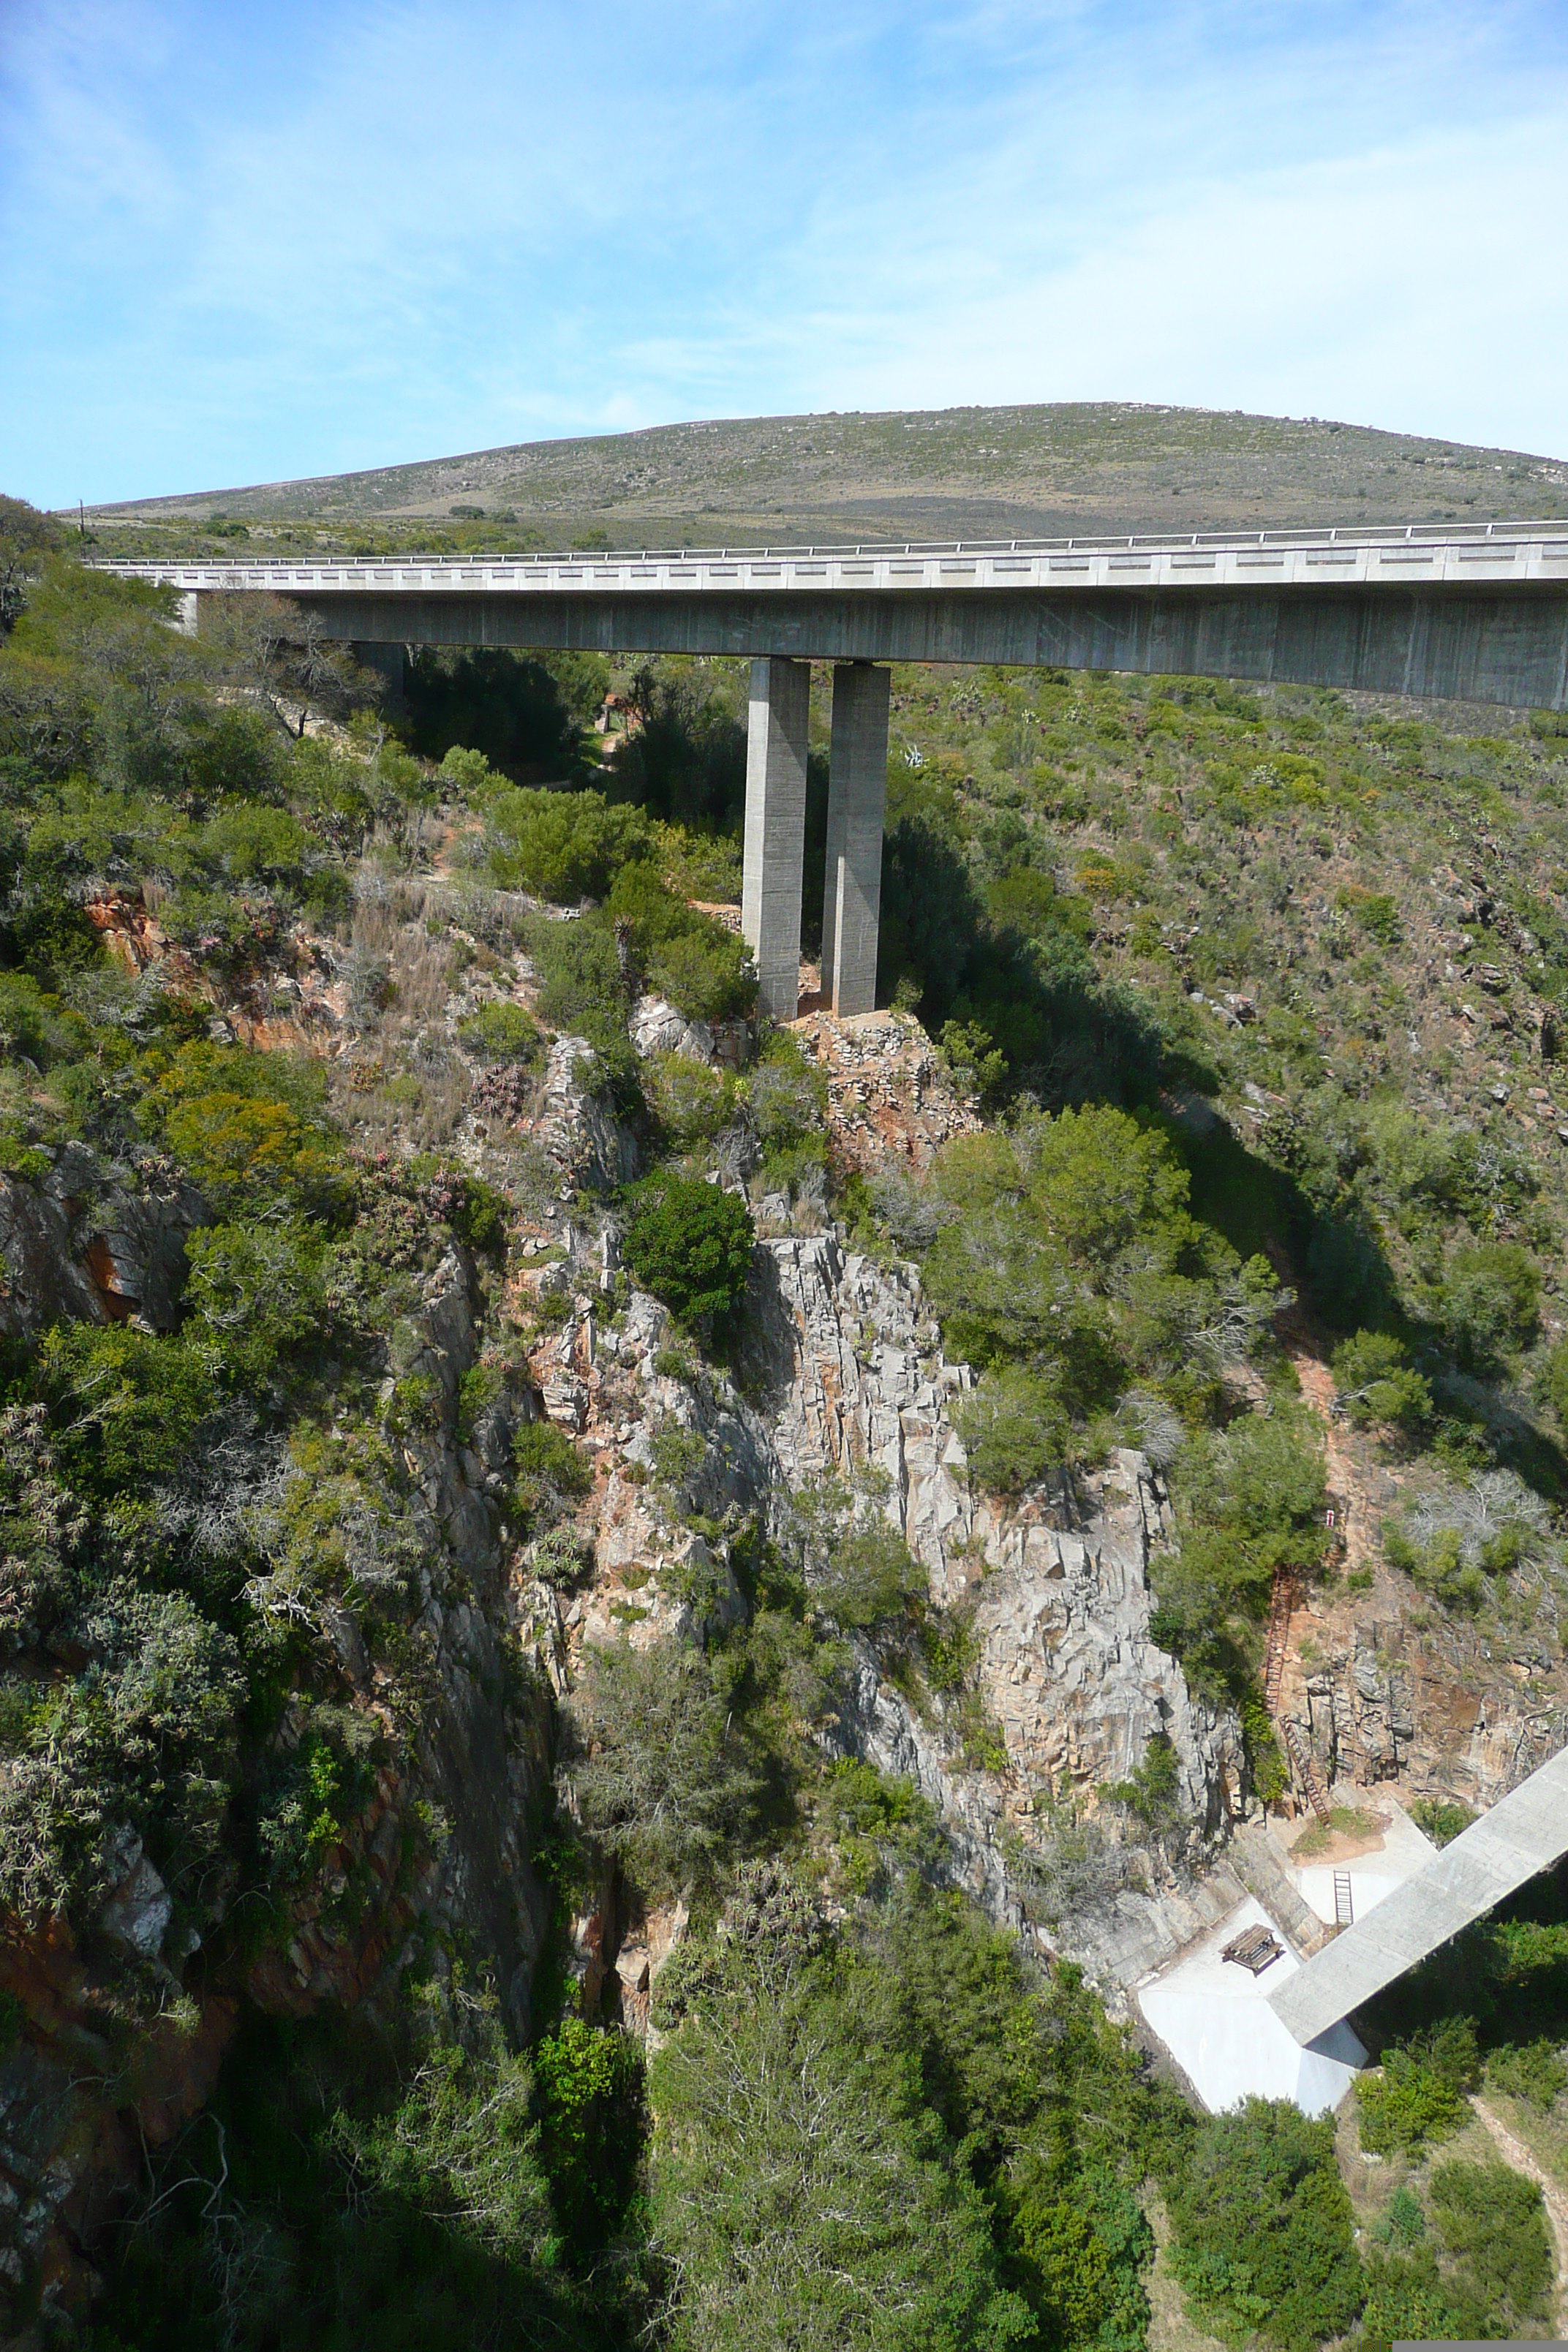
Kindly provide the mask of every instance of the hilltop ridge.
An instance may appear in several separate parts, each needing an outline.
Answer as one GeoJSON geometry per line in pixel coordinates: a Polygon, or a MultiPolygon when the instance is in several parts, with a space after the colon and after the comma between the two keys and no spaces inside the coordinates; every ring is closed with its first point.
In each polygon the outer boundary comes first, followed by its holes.
{"type": "Polygon", "coordinates": [[[1104,402],[694,421],[632,432],[521,444],[354,473],[101,505],[89,510],[98,526],[191,530],[221,520],[258,528],[360,528],[405,539],[411,525],[458,524],[464,538],[539,541],[581,536],[629,543],[767,537],[832,538],[1053,535],[1079,530],[1288,526],[1294,523],[1568,513],[1568,462],[1336,422],[1104,402]]]}

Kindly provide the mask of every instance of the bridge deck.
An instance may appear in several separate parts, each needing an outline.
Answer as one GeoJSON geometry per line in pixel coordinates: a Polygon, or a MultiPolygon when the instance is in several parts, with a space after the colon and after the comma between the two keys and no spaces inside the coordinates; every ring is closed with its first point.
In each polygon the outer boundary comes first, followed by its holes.
{"type": "Polygon", "coordinates": [[[1424,1867],[1318,1952],[1272,1996],[1272,2008],[1304,2048],[1529,1881],[1568,1855],[1568,1753],[1567,1749],[1546,1762],[1424,1867]]]}
{"type": "Polygon", "coordinates": [[[1568,704],[1568,522],[1559,522],[1005,542],[552,553],[449,559],[414,555],[359,561],[237,558],[110,563],[114,572],[164,582],[192,595],[269,590],[296,601],[337,636],[357,642],[879,662],[975,664],[1236,677],[1547,709],[1568,704]]]}

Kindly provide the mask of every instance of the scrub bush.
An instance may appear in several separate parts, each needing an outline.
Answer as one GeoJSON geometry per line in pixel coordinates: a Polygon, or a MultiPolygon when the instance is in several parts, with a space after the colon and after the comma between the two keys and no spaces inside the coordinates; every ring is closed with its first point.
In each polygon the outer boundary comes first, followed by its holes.
{"type": "Polygon", "coordinates": [[[640,1281],[683,1319],[697,1322],[729,1318],[740,1304],[750,1271],[754,1236],[751,1214],[744,1202],[716,1186],[662,1172],[632,1188],[626,1197],[631,1214],[623,1243],[623,1255],[640,1281]]]}
{"type": "Polygon", "coordinates": [[[1174,2267],[1201,2325],[1206,2315],[1225,2329],[1262,2335],[1289,2352],[1300,2352],[1346,2331],[1363,2302],[1363,2279],[1354,2246],[1354,2214],[1335,2165],[1333,2123],[1309,2121],[1291,2103],[1252,2098],[1237,2110],[1199,2124],[1185,2167],[1168,2200],[1176,2240],[1174,2267]]]}

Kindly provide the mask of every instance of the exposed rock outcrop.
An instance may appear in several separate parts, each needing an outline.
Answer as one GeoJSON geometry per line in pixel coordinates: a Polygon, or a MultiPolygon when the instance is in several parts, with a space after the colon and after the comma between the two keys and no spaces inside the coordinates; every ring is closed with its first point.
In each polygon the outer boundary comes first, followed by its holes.
{"type": "Polygon", "coordinates": [[[54,1152],[38,1150],[46,1165],[36,1178],[0,1174],[0,1254],[5,1265],[0,1294],[0,1331],[21,1337],[58,1320],[118,1321],[137,1314],[158,1329],[173,1328],[185,1265],[184,1239],[207,1215],[199,1194],[148,1153],[140,1168],[107,1168],[85,1144],[68,1143],[54,1152]]]}
{"type": "Polygon", "coordinates": [[[839,1020],[826,1013],[809,1013],[794,1025],[795,1035],[823,1069],[829,1082],[828,1128],[835,1154],[843,1165],[868,1171],[890,1158],[922,1170],[941,1145],[956,1134],[977,1131],[983,1123],[975,1108],[958,1090],[923,1028],[912,1015],[887,1009],[839,1020]]]}

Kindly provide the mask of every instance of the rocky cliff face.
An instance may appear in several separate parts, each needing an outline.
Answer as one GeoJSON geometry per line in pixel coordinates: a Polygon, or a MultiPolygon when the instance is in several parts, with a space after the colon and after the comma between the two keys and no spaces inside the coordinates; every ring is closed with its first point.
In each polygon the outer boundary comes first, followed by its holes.
{"type": "Polygon", "coordinates": [[[1405,1796],[1454,1797],[1477,1809],[1488,1807],[1568,1742],[1568,1664],[1562,1635],[1568,1615],[1568,1579],[1550,1545],[1538,1559],[1525,1559],[1502,1584],[1503,1606],[1488,1624],[1436,1608],[1408,1576],[1390,1566],[1378,1538],[1384,1518],[1396,1521],[1415,1489],[1409,1471],[1381,1457],[1374,1437],[1333,1412],[1333,1380],[1322,1360],[1299,1350],[1294,1361],[1305,1397],[1322,1416],[1342,1580],[1297,1597],[1283,1673],[1280,1706],[1311,1752],[1325,1784],[1396,1782],[1405,1796]]]}
{"type": "MultiPolygon", "coordinates": [[[[968,1612],[978,1654],[973,1692],[1000,1746],[994,1769],[965,1765],[960,1706],[936,1697],[917,1710],[861,1637],[843,1711],[823,1734],[830,1748],[914,1780],[949,1830],[955,1874],[999,1920],[1023,1919],[1016,1862],[1026,1868],[1037,1820],[1069,1793],[1092,1812],[1101,1786],[1135,1771],[1156,1733],[1172,1742],[1184,1810],[1211,1835],[1222,1834],[1240,1797],[1243,1769],[1238,1725],[1193,1701],[1179,1668],[1150,1636],[1150,1563],[1170,1533],[1169,1504],[1143,1457],[1124,1453],[1107,1472],[1013,1509],[971,1493],[951,1405],[973,1384],[967,1367],[947,1362],[912,1265],[876,1264],[831,1230],[759,1244],[742,1391],[720,1375],[688,1381],[658,1368],[668,1334],[665,1311],[641,1296],[612,1329],[585,1304],[533,1355],[532,1372],[552,1412],[577,1428],[600,1465],[600,1482],[581,1517],[595,1559],[589,1589],[566,1605],[543,1586],[520,1580],[519,1609],[559,1688],[570,1683],[582,1643],[698,1632],[701,1611],[738,1607],[723,1539],[693,1533],[647,1475],[660,1431],[680,1430],[700,1457],[686,1473],[691,1503],[712,1523],[727,1510],[778,1512],[792,1491],[823,1472],[882,1474],[888,1512],[927,1571],[932,1601],[968,1612]]],[[[1101,1901],[1054,1938],[1113,1987],[1220,1914],[1162,1864],[1110,1873],[1101,1901]]],[[[586,1244],[579,1244],[578,1279],[605,1279],[586,1244]]]]}
{"type": "Polygon", "coordinates": [[[37,1148],[38,1173],[31,1179],[0,1174],[0,1331],[19,1338],[59,1320],[117,1321],[139,1314],[156,1329],[172,1329],[185,1265],[184,1238],[205,1215],[200,1197],[150,1150],[132,1163],[105,1164],[85,1145],[69,1143],[57,1150],[37,1148]]]}
{"type": "MultiPolygon", "coordinates": [[[[465,1446],[454,1433],[458,1385],[479,1354],[483,1303],[473,1261],[456,1246],[422,1279],[420,1302],[386,1337],[387,1381],[419,1376],[441,1402],[433,1417],[400,1439],[408,1482],[406,1530],[422,1563],[408,1643],[424,1679],[417,1727],[402,1730],[365,1802],[282,1900],[287,1920],[253,1958],[218,1918],[205,1952],[132,1830],[110,1841],[108,1897],[87,1927],[0,1931],[0,2290],[23,2284],[49,2309],[85,2310],[93,2288],[92,2249],[129,2186],[209,2096],[244,1994],[266,2011],[294,2015],[384,1998],[411,1955],[416,1924],[437,1964],[459,1946],[493,1978],[510,2030],[524,2034],[549,1906],[526,1851],[531,1809],[551,1769],[548,1693],[519,1671],[507,1604],[500,1467],[510,1460],[510,1421],[542,1410],[527,1389],[492,1405],[465,1446]]],[[[0,1181],[0,1241],[7,1267],[2,1327],[24,1334],[60,1318],[174,1323],[185,1236],[205,1215],[201,1200],[158,1164],[109,1168],[73,1144],[35,1181],[0,1181]]],[[[377,1733],[394,1729],[392,1677],[371,1655],[353,1610],[293,1587],[282,1559],[252,1586],[257,1608],[302,1623],[318,1645],[316,1684],[377,1733]]],[[[282,1763],[300,1738],[307,1693],[285,1706],[271,1752],[282,1763]]],[[[293,1473],[279,1465],[267,1493],[293,1473]]]]}

